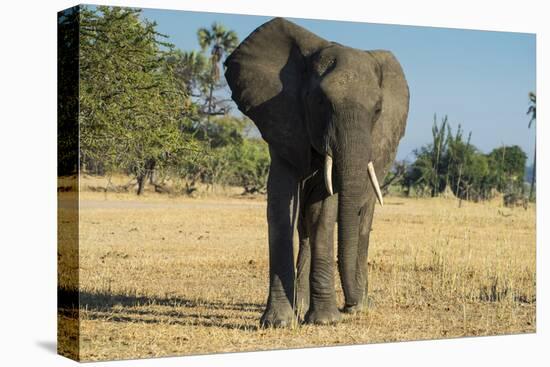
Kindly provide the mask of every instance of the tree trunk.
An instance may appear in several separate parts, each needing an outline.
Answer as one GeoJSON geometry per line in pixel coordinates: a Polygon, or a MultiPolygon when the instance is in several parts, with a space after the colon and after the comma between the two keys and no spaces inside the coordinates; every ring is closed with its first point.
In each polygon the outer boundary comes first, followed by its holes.
{"type": "Polygon", "coordinates": [[[147,173],[149,177],[149,182],[151,185],[155,184],[156,176],[155,178],[155,173],[156,161],[154,160],[150,160],[147,169],[147,173]]]}
{"type": "Polygon", "coordinates": [[[207,118],[207,122],[209,125],[210,121],[210,117],[212,112],[212,102],[213,94],[214,82],[210,83],[209,97],[208,101],[207,118]]]}
{"type": "Polygon", "coordinates": [[[145,184],[146,174],[140,174],[137,178],[138,187],[137,191],[137,195],[141,195],[143,193],[145,184]]]}

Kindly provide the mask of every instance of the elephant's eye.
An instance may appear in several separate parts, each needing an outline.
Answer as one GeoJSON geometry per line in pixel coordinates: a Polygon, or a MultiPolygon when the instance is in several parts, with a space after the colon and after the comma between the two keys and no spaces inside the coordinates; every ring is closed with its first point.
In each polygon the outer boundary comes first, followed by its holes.
{"type": "Polygon", "coordinates": [[[380,101],[375,105],[374,112],[374,121],[377,121],[381,114],[382,110],[382,102],[380,101]]]}
{"type": "Polygon", "coordinates": [[[317,71],[321,77],[333,70],[336,65],[336,60],[327,58],[325,59],[321,59],[318,63],[317,67],[317,71]]]}

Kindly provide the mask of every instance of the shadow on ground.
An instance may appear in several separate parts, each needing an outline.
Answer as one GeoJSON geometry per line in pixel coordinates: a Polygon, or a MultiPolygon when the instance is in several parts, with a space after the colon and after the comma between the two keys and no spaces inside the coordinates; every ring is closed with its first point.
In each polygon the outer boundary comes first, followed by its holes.
{"type": "Polygon", "coordinates": [[[58,289],[58,304],[59,312],[65,314],[74,314],[75,309],[86,310],[86,320],[105,320],[111,322],[137,322],[149,324],[167,324],[192,326],[217,327],[229,329],[257,330],[259,326],[251,325],[249,321],[254,320],[254,325],[263,309],[263,305],[254,303],[241,302],[237,303],[229,303],[217,301],[197,299],[188,299],[180,297],[163,297],[114,294],[103,292],[96,293],[86,292],[78,292],[74,290],[58,289]],[[238,320],[244,323],[235,322],[236,317],[222,315],[215,311],[239,311],[243,314],[238,316],[238,320]],[[172,308],[167,310],[140,308],[148,306],[163,306],[172,308]],[[79,300],[76,308],[75,300],[79,300]],[[251,316],[250,312],[258,315],[251,316]],[[194,309],[201,309],[202,313],[194,309]]]}

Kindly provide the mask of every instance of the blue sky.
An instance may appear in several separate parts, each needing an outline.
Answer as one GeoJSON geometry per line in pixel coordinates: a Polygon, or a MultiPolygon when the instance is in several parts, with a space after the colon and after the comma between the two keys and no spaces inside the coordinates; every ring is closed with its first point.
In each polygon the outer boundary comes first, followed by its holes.
{"type": "MultiPolygon", "coordinates": [[[[482,151],[487,153],[494,148],[503,145],[519,145],[528,155],[530,164],[533,156],[535,137],[534,127],[527,129],[528,92],[536,89],[536,43],[534,34],[480,31],[424,27],[402,26],[349,22],[287,18],[326,39],[360,49],[384,49],[392,51],[401,63],[408,81],[411,94],[410,109],[406,133],[400,144],[397,159],[414,159],[413,150],[430,141],[434,113],[439,120],[446,114],[454,130],[461,124],[466,133],[472,130],[472,143],[482,151]]],[[[215,21],[220,22],[237,33],[241,41],[257,27],[272,18],[257,16],[192,12],[167,10],[143,9],[143,17],[157,22],[158,31],[169,36],[169,41],[182,50],[199,50],[196,32],[199,27],[208,27],[215,21]]]]}

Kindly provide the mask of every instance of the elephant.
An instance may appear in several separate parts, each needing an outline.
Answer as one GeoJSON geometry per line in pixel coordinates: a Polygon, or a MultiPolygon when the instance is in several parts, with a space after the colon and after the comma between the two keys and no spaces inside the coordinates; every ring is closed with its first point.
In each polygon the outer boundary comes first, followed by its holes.
{"type": "Polygon", "coordinates": [[[363,51],[328,41],[283,18],[274,18],[254,30],[225,60],[225,76],[239,110],[253,121],[268,145],[271,160],[267,186],[267,214],[269,253],[269,289],[266,308],[260,320],[261,327],[287,327],[301,321],[313,324],[332,324],[342,320],[342,313],[357,313],[366,307],[368,248],[375,203],[384,204],[377,177],[384,178],[395,157],[399,141],[404,135],[409,106],[409,88],[400,64],[391,52],[383,50],[363,51]],[[343,307],[338,308],[335,289],[336,263],[345,299],[343,307]],[[295,262],[293,237],[296,230],[299,238],[299,250],[295,262]],[[334,255],[334,233],[337,227],[337,262],[334,255]]]}

